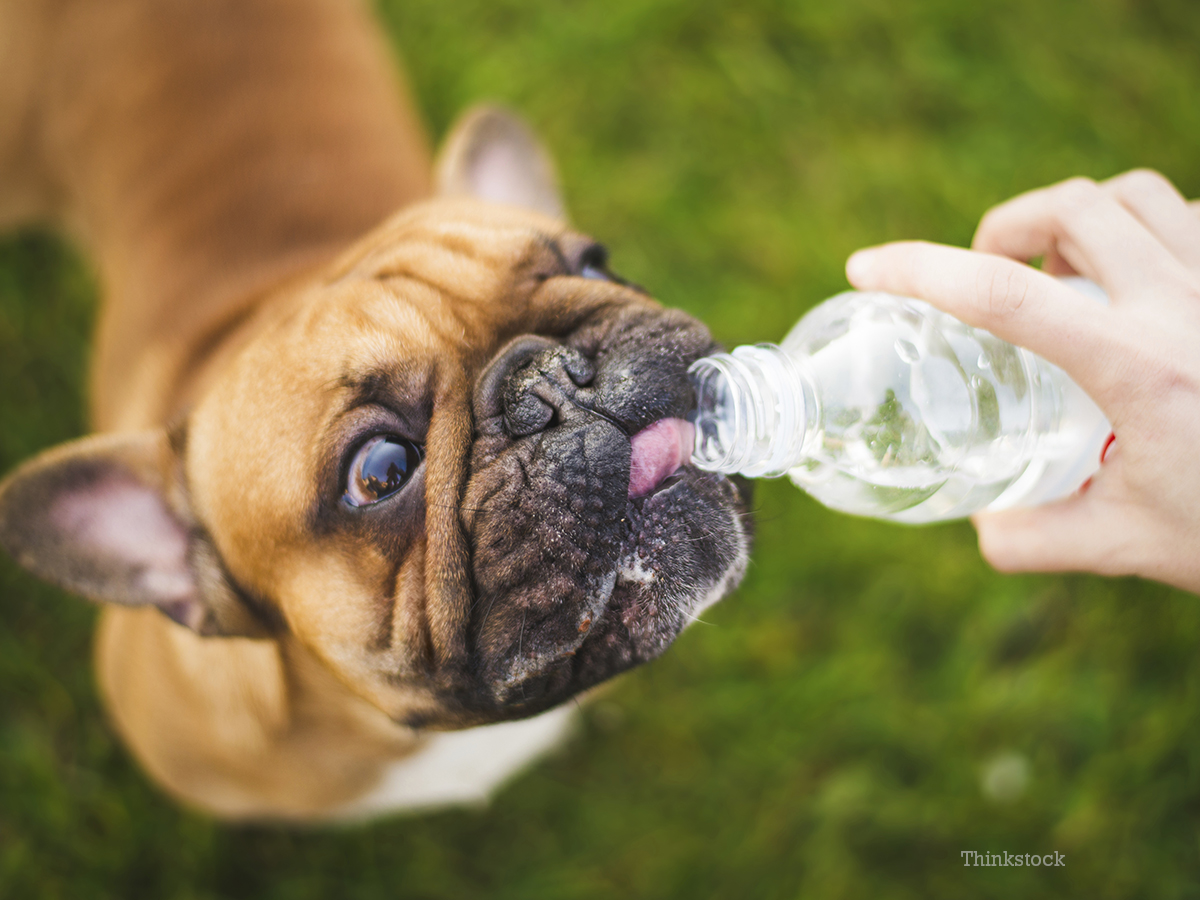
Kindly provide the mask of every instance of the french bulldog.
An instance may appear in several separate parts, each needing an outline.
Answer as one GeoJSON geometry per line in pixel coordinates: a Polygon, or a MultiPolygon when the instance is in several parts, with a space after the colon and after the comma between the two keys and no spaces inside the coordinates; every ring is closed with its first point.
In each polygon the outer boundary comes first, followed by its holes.
{"type": "Polygon", "coordinates": [[[354,0],[3,0],[0,4],[0,225],[43,222],[64,228],[95,260],[103,295],[89,386],[94,435],[42,452],[0,485],[0,542],[23,567],[104,607],[97,637],[97,678],[115,727],[151,776],[180,800],[221,817],[319,820],[482,799],[505,778],[561,738],[571,697],[663,652],[687,624],[739,582],[751,539],[746,499],[736,483],[690,466],[688,365],[716,348],[704,325],[611,274],[603,247],[567,226],[549,158],[520,122],[497,109],[476,109],[455,127],[435,168],[408,95],[367,12],[354,0]]]}

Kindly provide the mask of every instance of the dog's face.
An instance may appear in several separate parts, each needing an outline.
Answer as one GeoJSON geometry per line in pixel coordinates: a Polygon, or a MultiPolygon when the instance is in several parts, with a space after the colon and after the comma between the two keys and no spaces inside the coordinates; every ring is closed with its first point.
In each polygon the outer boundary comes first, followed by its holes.
{"type": "Polygon", "coordinates": [[[156,604],[182,624],[207,634],[273,634],[301,643],[351,689],[406,725],[454,727],[532,714],[663,651],[690,620],[735,585],[745,566],[749,534],[742,496],[731,481],[687,466],[688,365],[715,348],[705,328],[690,316],[664,308],[608,273],[602,248],[554,218],[509,206],[443,198],[406,210],[307,287],[271,304],[251,339],[172,434],[90,439],[38,459],[11,479],[0,497],[0,535],[17,558],[47,577],[103,601],[156,604]]]}
{"type": "Polygon", "coordinates": [[[281,610],[288,627],[340,674],[397,717],[437,724],[532,713],[662,651],[696,612],[726,591],[741,572],[747,544],[738,495],[731,482],[687,467],[671,474],[671,423],[688,412],[687,365],[714,348],[705,328],[687,315],[663,309],[635,289],[608,280],[597,245],[548,218],[483,204],[434,202],[401,215],[277,318],[228,370],[190,419],[184,463],[193,509],[236,581],[281,610]],[[631,438],[663,420],[649,435],[635,460],[631,438]],[[631,465],[653,473],[631,489],[631,465]]]}

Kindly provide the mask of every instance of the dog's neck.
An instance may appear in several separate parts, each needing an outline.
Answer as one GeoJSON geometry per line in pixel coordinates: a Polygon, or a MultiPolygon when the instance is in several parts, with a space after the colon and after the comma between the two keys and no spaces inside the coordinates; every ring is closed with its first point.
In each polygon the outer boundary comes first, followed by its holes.
{"type": "Polygon", "coordinates": [[[430,164],[421,129],[399,90],[399,81],[371,29],[345,20],[364,18],[359,4],[328,0],[273,0],[288,8],[289,40],[277,40],[278,19],[260,4],[227,3],[222,17],[196,17],[188,4],[68,0],[47,35],[45,97],[37,134],[53,167],[46,177],[63,217],[98,263],[104,296],[92,373],[94,422],[103,430],[139,428],[162,423],[186,405],[223,351],[235,343],[250,310],[275,287],[326,261],[394,210],[428,193],[430,164]],[[212,32],[211,20],[246,19],[228,31],[240,40],[212,32]],[[113,47],[124,54],[114,65],[113,47]]]}

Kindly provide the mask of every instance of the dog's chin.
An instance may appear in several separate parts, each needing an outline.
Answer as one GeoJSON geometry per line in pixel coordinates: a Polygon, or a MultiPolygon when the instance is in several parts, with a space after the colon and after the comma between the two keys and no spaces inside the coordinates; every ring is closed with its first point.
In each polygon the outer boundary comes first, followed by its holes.
{"type": "Polygon", "coordinates": [[[566,640],[554,648],[526,654],[520,646],[497,665],[497,676],[490,684],[493,699],[511,716],[525,715],[548,707],[617,674],[661,655],[682,631],[706,609],[730,591],[744,574],[750,536],[744,523],[742,486],[722,477],[687,467],[673,474],[646,496],[628,500],[625,507],[624,532],[616,562],[596,599],[600,610],[593,620],[581,620],[582,641],[566,640]]]}

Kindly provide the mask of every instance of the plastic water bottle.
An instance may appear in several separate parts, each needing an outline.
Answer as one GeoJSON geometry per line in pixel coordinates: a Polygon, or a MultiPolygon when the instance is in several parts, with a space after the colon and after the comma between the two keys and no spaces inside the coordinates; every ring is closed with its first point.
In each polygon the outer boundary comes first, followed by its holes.
{"type": "MultiPolygon", "coordinates": [[[[921,301],[882,293],[849,291],[831,298],[802,318],[781,345],[745,346],[697,361],[690,370],[698,404],[690,419],[696,429],[692,463],[702,469],[755,477],[789,476],[793,482],[825,505],[844,512],[913,524],[963,517],[980,510],[1036,505],[1073,493],[1098,469],[1111,429],[1101,410],[1062,370],[1030,352],[967,325],[921,301]]],[[[1063,282],[1106,303],[1104,292],[1092,282],[1074,277],[1063,282]]]]}

